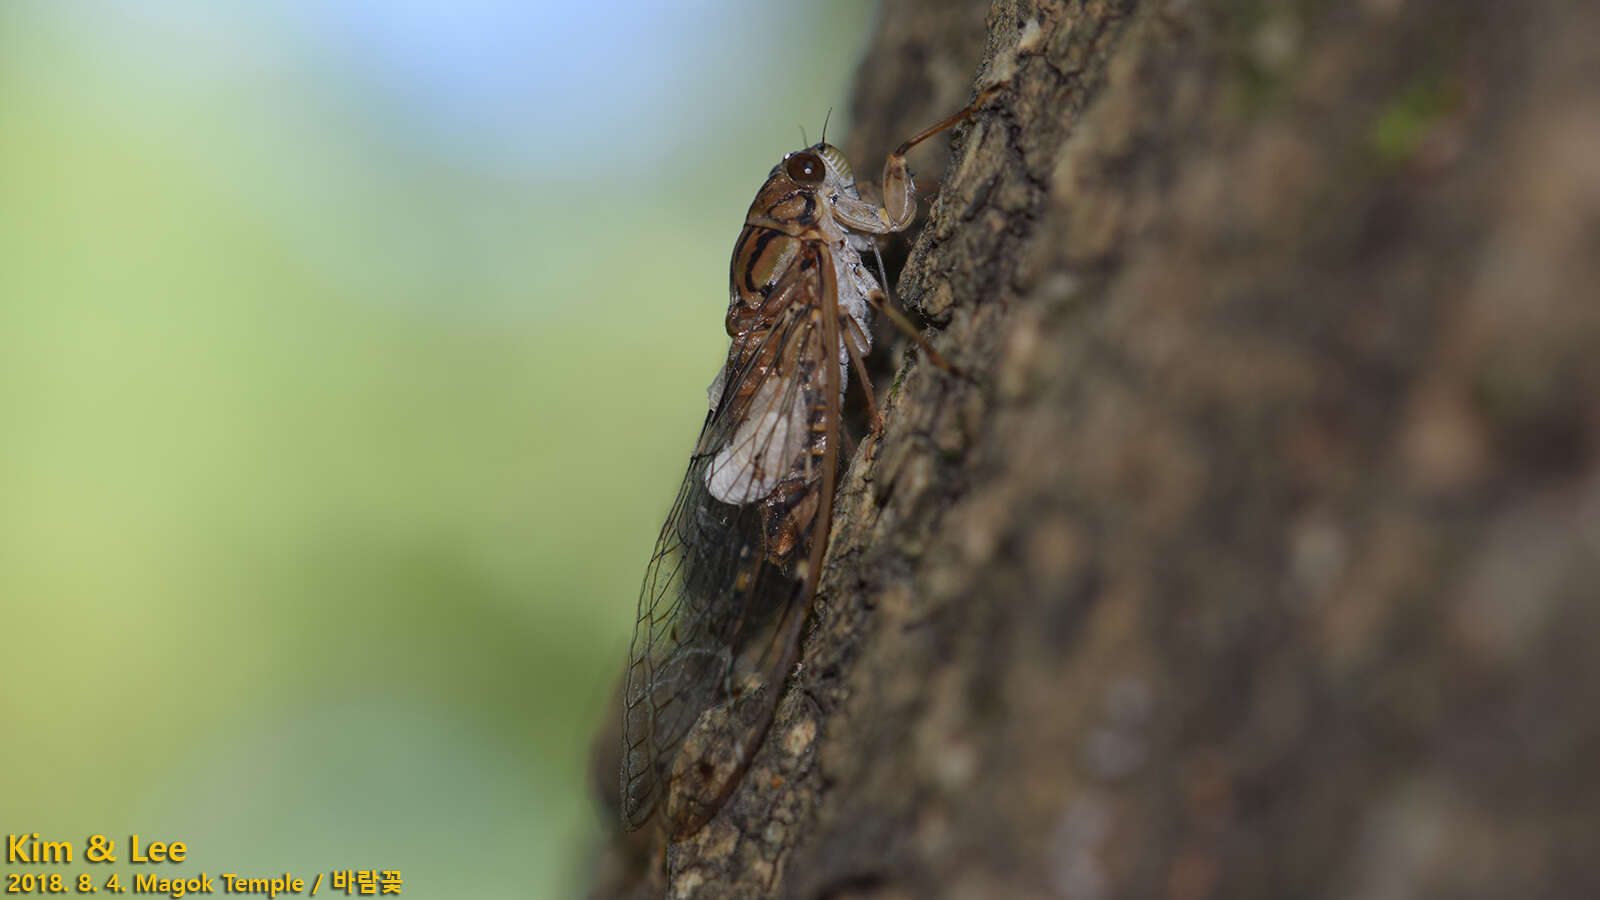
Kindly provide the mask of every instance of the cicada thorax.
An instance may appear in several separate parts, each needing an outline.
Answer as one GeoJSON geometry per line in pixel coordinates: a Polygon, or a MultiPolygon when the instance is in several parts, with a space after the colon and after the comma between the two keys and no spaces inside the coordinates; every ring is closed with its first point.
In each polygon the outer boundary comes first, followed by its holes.
{"type": "Polygon", "coordinates": [[[726,371],[742,374],[737,383],[725,385],[731,414],[752,425],[753,439],[768,449],[781,445],[784,450],[741,460],[744,491],[714,483],[712,493],[731,501],[761,503],[764,557],[791,574],[806,554],[820,504],[817,489],[830,443],[839,440],[838,423],[827,421],[825,365],[838,365],[840,392],[846,382],[847,348],[825,346],[821,316],[830,315],[842,319],[836,333],[853,343],[857,355],[870,350],[862,281],[877,284],[861,266],[858,252],[831,215],[829,198],[821,191],[797,186],[779,168],[758,193],[735,246],[730,273],[730,303],[725,325],[732,342],[726,371]],[[836,286],[832,297],[821,296],[824,282],[836,286]],[[822,278],[821,266],[833,269],[832,278],[822,278]]]}

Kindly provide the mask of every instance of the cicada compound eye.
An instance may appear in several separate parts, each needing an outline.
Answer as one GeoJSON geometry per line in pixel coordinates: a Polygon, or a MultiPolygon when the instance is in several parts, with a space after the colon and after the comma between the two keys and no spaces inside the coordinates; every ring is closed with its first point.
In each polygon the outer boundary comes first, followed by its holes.
{"type": "Polygon", "coordinates": [[[816,154],[807,150],[796,152],[787,157],[784,164],[786,172],[791,179],[802,186],[814,187],[823,183],[826,173],[825,162],[816,154]]]}

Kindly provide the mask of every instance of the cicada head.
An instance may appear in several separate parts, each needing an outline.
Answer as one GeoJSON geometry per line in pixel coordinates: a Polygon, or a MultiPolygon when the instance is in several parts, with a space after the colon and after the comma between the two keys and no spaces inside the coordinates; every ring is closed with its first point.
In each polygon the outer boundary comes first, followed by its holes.
{"type": "Polygon", "coordinates": [[[819,143],[812,146],[788,153],[779,168],[798,186],[813,189],[827,186],[854,188],[853,171],[841,150],[831,144],[819,143]]]}

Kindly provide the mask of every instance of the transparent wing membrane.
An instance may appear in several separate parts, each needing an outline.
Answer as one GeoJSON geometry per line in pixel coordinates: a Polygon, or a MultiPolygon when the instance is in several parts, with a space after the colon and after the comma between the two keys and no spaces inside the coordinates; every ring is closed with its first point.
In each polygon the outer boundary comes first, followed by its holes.
{"type": "MultiPolygon", "coordinates": [[[[837,420],[827,421],[826,381],[823,370],[838,355],[827,353],[823,323],[823,266],[833,266],[825,246],[806,244],[797,250],[762,309],[770,314],[771,327],[753,329],[735,339],[721,380],[721,394],[708,416],[668,519],[662,529],[642,586],[624,693],[622,800],[624,822],[632,829],[643,824],[666,797],[675,756],[696,720],[708,709],[734,699],[758,675],[757,687],[782,678],[786,668],[810,579],[796,579],[797,562],[809,553],[819,519],[823,465],[836,464],[837,420]]],[[[721,798],[682,790],[688,818],[719,805],[721,798]]],[[[760,733],[735,737],[740,744],[759,742],[760,733]]],[[[764,691],[763,703],[776,703],[776,686],[764,691]]],[[[704,789],[719,794],[732,786],[717,784],[704,789]]],[[[693,823],[668,822],[675,832],[693,823]]],[[[755,718],[770,719],[770,709],[755,718]]]]}

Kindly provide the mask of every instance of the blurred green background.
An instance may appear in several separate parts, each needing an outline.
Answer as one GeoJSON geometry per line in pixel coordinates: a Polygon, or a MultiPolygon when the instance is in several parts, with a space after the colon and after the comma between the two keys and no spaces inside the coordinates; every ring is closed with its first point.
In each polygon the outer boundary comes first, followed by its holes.
{"type": "Polygon", "coordinates": [[[705,411],[704,389],[721,361],[728,258],[745,208],[771,165],[844,101],[873,13],[866,2],[610,4],[294,0],[246,5],[162,0],[5,2],[0,4],[0,685],[0,830],[81,844],[89,834],[188,842],[191,863],[159,874],[400,869],[410,896],[576,897],[603,828],[587,776],[589,741],[623,665],[639,577],[705,411]]]}

